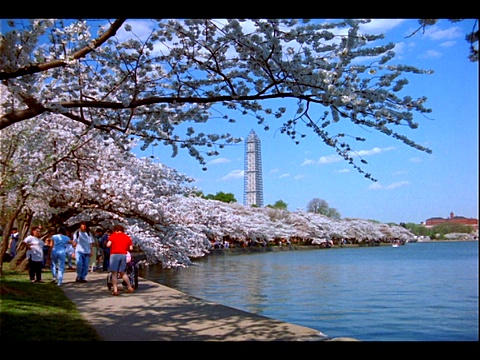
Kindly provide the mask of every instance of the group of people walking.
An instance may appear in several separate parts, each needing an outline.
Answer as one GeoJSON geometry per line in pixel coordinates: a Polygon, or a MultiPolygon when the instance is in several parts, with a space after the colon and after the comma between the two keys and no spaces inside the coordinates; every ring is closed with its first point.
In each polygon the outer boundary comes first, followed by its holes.
{"type": "MultiPolygon", "coordinates": [[[[41,228],[37,226],[31,228],[30,234],[22,241],[27,249],[26,254],[29,264],[29,276],[31,282],[42,282],[42,270],[46,265],[44,253],[44,247],[50,247],[48,258],[54,282],[61,287],[67,262],[69,269],[73,269],[71,259],[68,259],[69,248],[74,249],[74,256],[76,263],[76,282],[85,283],[89,271],[102,270],[112,272],[113,296],[118,295],[117,274],[127,285],[127,292],[134,292],[133,288],[126,273],[127,259],[127,253],[133,250],[133,243],[131,237],[125,233],[123,225],[117,225],[111,230],[96,229],[95,233],[91,232],[86,222],[81,222],[79,228],[69,236],[65,228],[59,228],[56,233],[49,236],[43,241],[41,235],[41,228]]],[[[11,237],[9,249],[13,246],[16,252],[17,243],[12,244],[13,235],[11,237]]],[[[18,241],[18,234],[13,241],[18,241]]]]}

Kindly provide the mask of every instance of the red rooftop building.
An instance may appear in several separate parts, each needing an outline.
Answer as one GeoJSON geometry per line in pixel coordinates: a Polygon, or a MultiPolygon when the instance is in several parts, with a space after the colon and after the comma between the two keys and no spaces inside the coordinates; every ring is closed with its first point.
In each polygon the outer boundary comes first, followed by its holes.
{"type": "Polygon", "coordinates": [[[448,223],[456,223],[470,226],[474,229],[478,231],[478,219],[471,218],[467,218],[462,216],[456,216],[452,211],[449,218],[434,217],[426,220],[425,227],[430,228],[437,225],[447,222],[448,223]]]}

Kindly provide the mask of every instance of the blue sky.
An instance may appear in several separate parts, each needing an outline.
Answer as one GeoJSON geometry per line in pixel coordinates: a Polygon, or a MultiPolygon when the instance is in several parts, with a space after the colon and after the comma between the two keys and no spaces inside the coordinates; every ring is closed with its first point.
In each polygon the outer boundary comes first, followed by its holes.
{"type": "MultiPolygon", "coordinates": [[[[416,19],[376,19],[370,26],[369,33],[384,32],[386,41],[395,43],[396,58],[401,63],[435,71],[430,75],[408,76],[410,82],[406,87],[406,92],[415,97],[425,95],[428,99],[425,106],[434,110],[426,117],[414,115],[420,127],[415,130],[398,130],[419,144],[432,149],[432,155],[416,150],[393,138],[355,128],[356,134],[367,138],[367,142],[359,143],[356,148],[369,163],[362,168],[379,181],[370,181],[344,161],[337,161],[334,151],[311,133],[297,145],[288,137],[275,130],[281,125],[269,122],[270,130],[266,131],[253,120],[238,121],[233,125],[212,120],[207,126],[245,138],[253,128],[261,140],[264,206],[281,200],[288,204],[288,210],[306,209],[307,203],[315,197],[325,200],[345,218],[357,218],[377,220],[383,222],[407,222],[420,223],[431,217],[448,217],[451,211],[460,216],[478,218],[478,64],[468,61],[469,44],[465,40],[465,35],[472,30],[473,20],[454,23],[442,19],[437,25],[406,39],[419,25],[416,19]]],[[[206,194],[215,194],[220,191],[233,194],[243,204],[244,184],[244,143],[221,149],[219,156],[207,159],[208,171],[203,171],[197,161],[182,151],[172,159],[170,148],[158,147],[147,150],[144,155],[157,157],[165,164],[197,179],[195,185],[206,194]]]]}

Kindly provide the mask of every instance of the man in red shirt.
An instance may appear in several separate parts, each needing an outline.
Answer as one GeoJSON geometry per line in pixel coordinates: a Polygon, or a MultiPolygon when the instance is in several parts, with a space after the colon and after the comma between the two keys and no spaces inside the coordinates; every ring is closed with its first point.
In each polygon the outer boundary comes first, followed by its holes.
{"type": "Polygon", "coordinates": [[[129,235],[125,234],[123,225],[115,225],[112,233],[108,239],[107,246],[110,250],[110,262],[109,269],[112,273],[112,283],[113,289],[112,296],[118,296],[117,275],[118,273],[123,280],[127,285],[127,292],[130,293],[134,291],[134,289],[131,285],[129,278],[126,272],[127,260],[127,252],[133,250],[133,242],[129,235]]]}

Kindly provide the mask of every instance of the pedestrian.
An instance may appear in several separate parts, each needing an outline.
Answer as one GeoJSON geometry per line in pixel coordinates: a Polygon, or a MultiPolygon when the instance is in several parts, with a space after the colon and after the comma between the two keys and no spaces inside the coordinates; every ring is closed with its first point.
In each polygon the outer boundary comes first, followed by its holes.
{"type": "Polygon", "coordinates": [[[27,248],[26,256],[28,260],[29,268],[29,276],[31,282],[42,282],[41,277],[43,265],[43,248],[45,244],[43,240],[40,239],[40,229],[36,226],[31,228],[30,235],[26,237],[23,241],[27,248]]]}
{"type": "Polygon", "coordinates": [[[75,250],[72,243],[68,243],[66,246],[66,255],[67,269],[69,270],[73,270],[73,259],[75,250]]]}
{"type": "Polygon", "coordinates": [[[66,248],[67,244],[71,244],[73,241],[66,235],[66,231],[64,228],[60,228],[57,234],[54,234],[51,238],[52,243],[51,260],[51,270],[53,277],[53,282],[56,282],[58,286],[62,285],[65,268],[66,256],[66,248]]]}
{"type": "Polygon", "coordinates": [[[75,257],[75,249],[73,245],[72,235],[71,231],[67,230],[66,229],[66,234],[72,241],[72,242],[67,244],[66,249],[66,254],[67,270],[74,270],[73,265],[73,260],[75,257]]]}
{"type": "Polygon", "coordinates": [[[104,271],[108,271],[110,262],[110,248],[107,247],[108,237],[112,234],[112,230],[111,229],[107,229],[100,239],[99,244],[103,251],[103,259],[102,270],[104,271]]]}
{"type": "Polygon", "coordinates": [[[97,258],[96,269],[100,271],[103,267],[104,257],[104,245],[107,243],[103,244],[102,245],[102,240],[104,236],[105,232],[102,228],[98,228],[97,227],[95,236],[97,243],[97,258]]]}
{"type": "Polygon", "coordinates": [[[96,270],[97,266],[98,259],[99,253],[99,246],[98,242],[99,234],[98,234],[100,231],[100,238],[102,234],[102,230],[99,228],[97,228],[93,237],[94,241],[92,244],[92,253],[89,260],[89,272],[93,272],[96,270]]]}
{"type": "Polygon", "coordinates": [[[86,222],[81,222],[78,230],[74,232],[73,237],[73,244],[75,248],[76,271],[77,273],[76,282],[85,283],[87,282],[86,278],[88,274],[90,257],[92,256],[92,245],[94,242],[94,238],[87,225],[86,222]]]}
{"type": "Polygon", "coordinates": [[[18,246],[19,235],[17,227],[13,227],[11,231],[10,239],[8,248],[9,252],[10,255],[12,259],[15,258],[16,254],[17,244],[18,246]]]}
{"type": "MultiPolygon", "coordinates": [[[[51,235],[53,235],[53,232],[50,232],[46,238],[44,243],[43,250],[43,268],[50,268],[51,262],[51,252],[52,246],[51,239],[51,235]]],[[[40,230],[41,232],[41,227],[40,230]]]]}
{"type": "Polygon", "coordinates": [[[124,232],[124,227],[121,225],[116,225],[113,229],[113,233],[109,236],[107,245],[110,249],[110,264],[109,269],[112,273],[112,283],[113,289],[112,296],[118,296],[117,275],[127,284],[127,292],[130,293],[134,291],[134,289],[131,285],[129,278],[126,272],[127,260],[127,252],[133,251],[133,243],[131,237],[124,232]]]}

